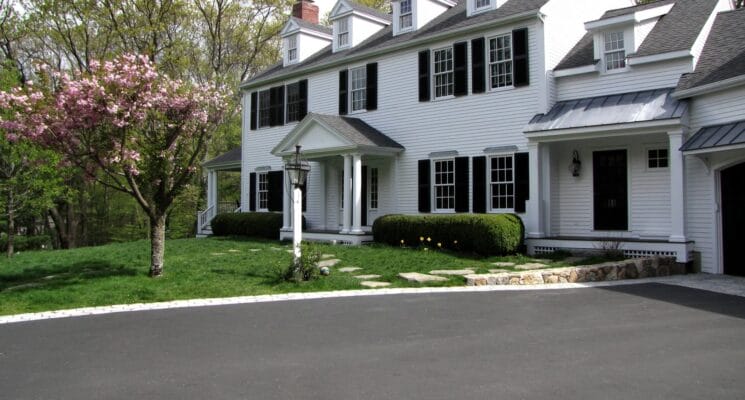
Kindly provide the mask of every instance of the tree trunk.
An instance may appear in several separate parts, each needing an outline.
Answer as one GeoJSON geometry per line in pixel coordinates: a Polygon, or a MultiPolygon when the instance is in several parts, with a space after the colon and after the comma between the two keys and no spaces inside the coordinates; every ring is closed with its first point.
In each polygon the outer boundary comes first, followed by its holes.
{"type": "Polygon", "coordinates": [[[15,223],[15,217],[13,189],[8,191],[7,207],[8,227],[8,232],[7,247],[6,254],[8,258],[12,257],[14,250],[15,223]]]}
{"type": "Polygon", "coordinates": [[[166,215],[160,215],[155,217],[150,217],[150,229],[151,251],[151,256],[150,277],[158,277],[162,275],[163,270],[165,243],[165,239],[166,215]]]}

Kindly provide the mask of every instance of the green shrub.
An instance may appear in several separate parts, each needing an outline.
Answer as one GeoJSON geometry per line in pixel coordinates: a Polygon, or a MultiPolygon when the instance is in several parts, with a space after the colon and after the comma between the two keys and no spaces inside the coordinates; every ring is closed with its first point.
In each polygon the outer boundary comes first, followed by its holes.
{"type": "MultiPolygon", "coordinates": [[[[283,224],[283,220],[282,213],[264,212],[250,212],[248,213],[232,213],[220,214],[214,217],[211,222],[212,231],[215,236],[243,236],[276,240],[279,238],[279,232],[283,224]]],[[[305,221],[303,217],[303,226],[305,226],[305,221]]]]}
{"type": "MultiPolygon", "coordinates": [[[[38,235],[34,236],[16,235],[14,238],[14,252],[44,249],[51,249],[51,238],[47,235],[38,235]]],[[[0,236],[0,252],[5,252],[7,249],[8,238],[6,233],[0,236]]]]}
{"type": "Polygon", "coordinates": [[[426,246],[430,248],[439,248],[438,243],[444,248],[457,251],[470,252],[489,256],[511,254],[517,253],[523,243],[524,229],[521,219],[513,214],[457,214],[455,215],[424,215],[420,216],[388,215],[376,219],[373,225],[373,232],[375,241],[396,246],[405,246],[409,247],[426,246]]]}

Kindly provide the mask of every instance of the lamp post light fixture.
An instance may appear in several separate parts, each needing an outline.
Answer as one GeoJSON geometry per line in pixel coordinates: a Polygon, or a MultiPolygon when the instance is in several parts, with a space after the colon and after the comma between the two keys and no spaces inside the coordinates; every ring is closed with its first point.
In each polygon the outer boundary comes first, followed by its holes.
{"type": "Polygon", "coordinates": [[[292,194],[293,210],[293,244],[294,264],[296,272],[300,266],[302,231],[302,187],[305,183],[310,170],[310,165],[307,161],[300,158],[301,145],[296,145],[296,151],[294,157],[289,159],[286,163],[285,168],[293,188],[292,194]]]}
{"type": "Polygon", "coordinates": [[[581,166],[581,161],[579,157],[579,154],[577,150],[574,150],[572,156],[572,160],[570,165],[569,166],[569,170],[571,173],[573,177],[578,177],[580,176],[581,166]]]}

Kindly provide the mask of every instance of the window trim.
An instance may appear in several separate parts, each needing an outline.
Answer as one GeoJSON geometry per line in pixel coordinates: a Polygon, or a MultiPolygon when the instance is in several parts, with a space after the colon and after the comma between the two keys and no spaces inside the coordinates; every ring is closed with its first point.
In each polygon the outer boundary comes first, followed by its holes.
{"type": "Polygon", "coordinates": [[[298,46],[297,42],[298,36],[294,35],[287,38],[288,45],[287,46],[287,63],[295,63],[299,61],[298,54],[298,46]],[[294,52],[295,57],[291,57],[291,55],[294,52]]]}
{"type": "Polygon", "coordinates": [[[515,165],[515,153],[492,153],[486,155],[486,180],[487,188],[486,192],[487,198],[487,213],[514,213],[515,208],[516,196],[515,165]],[[503,184],[512,184],[512,194],[507,197],[512,196],[512,208],[493,208],[493,185],[503,184]],[[511,158],[511,164],[510,168],[511,172],[511,182],[504,181],[502,182],[494,182],[492,179],[492,160],[496,158],[511,158]]]}
{"type": "Polygon", "coordinates": [[[269,212],[269,188],[268,171],[256,171],[256,210],[260,212],[269,212]],[[262,201],[264,202],[266,207],[262,207],[262,201]],[[262,179],[263,181],[264,188],[262,191],[262,179]]]}
{"type": "Polygon", "coordinates": [[[431,74],[430,84],[432,101],[444,100],[447,99],[454,98],[455,86],[455,65],[454,50],[452,45],[444,47],[431,50],[431,58],[430,62],[431,74]],[[449,71],[437,73],[435,69],[436,63],[435,58],[435,54],[442,51],[449,51],[451,67],[449,71]],[[447,86],[451,87],[450,94],[442,96],[437,96],[437,89],[436,80],[437,76],[445,75],[446,74],[450,74],[450,82],[447,86]]]}
{"type": "Polygon", "coordinates": [[[413,30],[414,26],[414,15],[413,11],[414,7],[414,3],[413,0],[403,0],[399,3],[398,28],[400,32],[403,32],[413,30]],[[409,9],[407,13],[403,13],[402,6],[405,1],[408,1],[409,9]],[[410,24],[407,26],[403,26],[403,19],[408,15],[410,24]]]}
{"type": "Polygon", "coordinates": [[[645,170],[649,172],[660,172],[669,171],[670,167],[670,150],[662,144],[658,145],[651,145],[645,146],[644,150],[645,164],[645,170]],[[665,158],[658,157],[655,159],[659,165],[659,161],[664,159],[666,161],[666,165],[663,167],[658,166],[654,167],[650,166],[650,162],[652,159],[649,154],[654,151],[658,152],[663,149],[666,153],[665,158]]]}
{"type": "Polygon", "coordinates": [[[270,128],[272,123],[271,118],[271,87],[264,90],[258,91],[257,96],[257,129],[270,128]],[[266,123],[262,125],[262,118],[266,117],[266,123]],[[262,103],[262,98],[265,94],[266,100],[265,105],[263,101],[262,103]]]}
{"type": "Polygon", "coordinates": [[[367,111],[367,89],[368,85],[367,78],[367,65],[365,65],[350,67],[348,70],[348,93],[347,97],[348,107],[348,114],[353,114],[365,112],[367,111]],[[358,72],[361,71],[364,75],[364,87],[355,89],[353,87],[354,80],[353,78],[354,72],[358,72]],[[364,107],[359,109],[354,109],[354,92],[359,92],[361,91],[363,95],[362,100],[364,107]]]}
{"type": "Polygon", "coordinates": [[[474,12],[478,12],[492,8],[492,1],[494,0],[486,0],[486,4],[481,6],[478,5],[479,0],[473,0],[473,10],[474,12]]]}
{"type": "Polygon", "coordinates": [[[430,174],[431,184],[431,213],[456,213],[455,208],[456,196],[455,192],[456,188],[455,178],[455,157],[444,157],[440,158],[430,158],[431,168],[430,174]],[[452,196],[447,196],[452,198],[452,208],[437,208],[437,186],[452,186],[452,196]],[[452,183],[446,184],[437,184],[436,177],[436,164],[439,162],[448,162],[452,164],[452,167],[448,173],[448,174],[452,174],[452,183]]]}
{"type": "Polygon", "coordinates": [[[486,53],[484,59],[487,88],[489,92],[498,91],[515,88],[514,46],[512,32],[510,32],[497,34],[492,36],[486,37],[486,44],[483,48],[486,53]],[[491,46],[492,40],[496,41],[500,38],[504,38],[505,37],[509,38],[509,46],[510,58],[507,60],[497,61],[491,62],[491,46]],[[510,85],[498,86],[494,87],[492,84],[492,65],[497,65],[500,64],[506,64],[510,65],[510,85]]]}
{"type": "Polygon", "coordinates": [[[628,55],[626,31],[624,28],[623,30],[606,31],[601,34],[601,46],[600,52],[602,59],[602,68],[604,73],[615,73],[625,71],[628,69],[628,64],[627,57],[628,55]],[[608,66],[608,54],[622,53],[623,57],[620,61],[623,63],[623,66],[609,69],[608,66]],[[622,47],[610,50],[607,49],[609,35],[613,35],[614,34],[619,34],[622,41],[622,47]]]}
{"type": "Polygon", "coordinates": [[[342,49],[347,48],[351,46],[351,33],[349,27],[351,21],[350,20],[351,17],[347,16],[339,19],[336,23],[337,32],[335,36],[336,44],[337,49],[342,49]],[[346,43],[342,44],[341,41],[342,35],[346,35],[346,43]],[[345,31],[342,31],[342,22],[344,27],[345,31]]]}

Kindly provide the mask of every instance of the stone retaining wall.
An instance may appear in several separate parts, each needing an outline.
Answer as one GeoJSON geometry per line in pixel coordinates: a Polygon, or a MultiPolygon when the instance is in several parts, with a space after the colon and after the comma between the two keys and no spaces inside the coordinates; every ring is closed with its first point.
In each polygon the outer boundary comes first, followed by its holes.
{"type": "Polygon", "coordinates": [[[633,259],[586,266],[581,266],[518,272],[508,272],[492,274],[474,274],[465,276],[467,286],[498,285],[527,285],[561,283],[573,283],[607,281],[685,274],[685,267],[677,263],[674,257],[654,257],[652,258],[633,259]]]}

